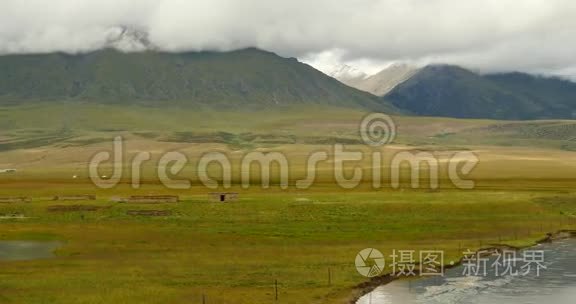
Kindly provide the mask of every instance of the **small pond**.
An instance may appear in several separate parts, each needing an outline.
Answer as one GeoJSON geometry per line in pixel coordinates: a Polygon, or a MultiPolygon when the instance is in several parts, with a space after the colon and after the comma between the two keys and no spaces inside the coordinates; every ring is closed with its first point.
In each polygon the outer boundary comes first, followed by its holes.
{"type": "Polygon", "coordinates": [[[42,259],[50,258],[54,257],[54,251],[61,246],[61,243],[56,241],[0,241],[0,261],[18,261],[42,259]]]}

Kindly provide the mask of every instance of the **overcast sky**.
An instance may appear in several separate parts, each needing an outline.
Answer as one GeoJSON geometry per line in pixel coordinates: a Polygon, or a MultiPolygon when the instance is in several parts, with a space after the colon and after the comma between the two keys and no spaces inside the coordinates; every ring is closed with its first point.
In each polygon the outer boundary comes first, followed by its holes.
{"type": "Polygon", "coordinates": [[[21,53],[58,51],[79,52],[100,48],[112,36],[117,35],[120,26],[132,26],[148,32],[150,41],[161,49],[171,51],[198,50],[229,50],[253,46],[276,52],[284,56],[297,57],[322,69],[338,63],[347,63],[372,73],[390,62],[403,61],[421,63],[453,63],[484,71],[506,71],[511,70],[576,75],[576,1],[568,0],[268,0],[0,0],[0,53],[21,53]]]}

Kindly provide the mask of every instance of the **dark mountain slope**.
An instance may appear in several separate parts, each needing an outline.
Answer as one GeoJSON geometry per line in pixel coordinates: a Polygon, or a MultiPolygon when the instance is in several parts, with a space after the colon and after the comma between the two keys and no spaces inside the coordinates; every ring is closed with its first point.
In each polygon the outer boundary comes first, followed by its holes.
{"type": "Polygon", "coordinates": [[[385,99],[390,101],[399,108],[421,115],[466,118],[517,119],[574,118],[573,113],[576,109],[576,84],[571,82],[555,78],[547,78],[518,73],[487,75],[483,76],[457,66],[443,65],[425,67],[413,76],[386,95],[385,99]]]}
{"type": "Polygon", "coordinates": [[[465,118],[525,119],[536,118],[531,114],[542,110],[538,105],[519,97],[513,92],[501,87],[492,81],[472,72],[456,66],[441,65],[443,66],[429,66],[424,68],[408,80],[399,85],[385,97],[399,108],[408,110],[419,115],[442,116],[465,118]]]}
{"type": "Polygon", "coordinates": [[[535,114],[540,118],[576,118],[576,84],[570,81],[554,77],[548,77],[536,76],[523,73],[515,72],[513,73],[506,73],[486,75],[486,78],[496,83],[507,90],[512,91],[520,97],[531,100],[532,102],[541,105],[542,111],[535,114]]]}
{"type": "Polygon", "coordinates": [[[109,49],[89,53],[74,55],[56,53],[39,55],[18,55],[0,56],[0,103],[44,102],[55,100],[110,103],[164,105],[207,105],[213,107],[273,106],[299,104],[321,104],[383,110],[393,110],[390,105],[369,94],[348,87],[314,69],[291,58],[285,58],[257,49],[247,49],[225,53],[213,52],[166,53],[157,52],[124,53],[109,49]]]}

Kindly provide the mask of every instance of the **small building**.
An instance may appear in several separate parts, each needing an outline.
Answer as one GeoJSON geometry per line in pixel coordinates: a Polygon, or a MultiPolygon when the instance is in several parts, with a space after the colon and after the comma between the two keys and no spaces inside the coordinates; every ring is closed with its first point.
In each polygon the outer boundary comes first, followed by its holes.
{"type": "Polygon", "coordinates": [[[213,201],[224,202],[234,201],[238,199],[238,195],[240,195],[236,192],[213,192],[209,194],[211,198],[213,201]]]}
{"type": "Polygon", "coordinates": [[[18,171],[15,169],[0,169],[0,173],[4,173],[8,174],[9,173],[14,173],[18,171]]]}

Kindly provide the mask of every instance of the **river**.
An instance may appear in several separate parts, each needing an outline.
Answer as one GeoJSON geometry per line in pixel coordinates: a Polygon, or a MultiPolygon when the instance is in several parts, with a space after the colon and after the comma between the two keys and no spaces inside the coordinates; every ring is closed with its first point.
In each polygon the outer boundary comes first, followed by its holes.
{"type": "MultiPolygon", "coordinates": [[[[408,280],[398,280],[386,285],[379,287],[369,294],[360,299],[356,304],[404,304],[419,303],[444,304],[448,303],[483,304],[517,304],[522,303],[571,304],[576,303],[576,239],[566,239],[536,246],[530,250],[544,251],[544,265],[547,269],[542,269],[539,276],[533,271],[527,275],[519,275],[509,276],[495,275],[495,271],[491,266],[487,267],[487,276],[463,276],[464,266],[460,266],[446,271],[444,277],[431,277],[408,280]]],[[[522,256],[519,252],[518,259],[522,256]]]]}

